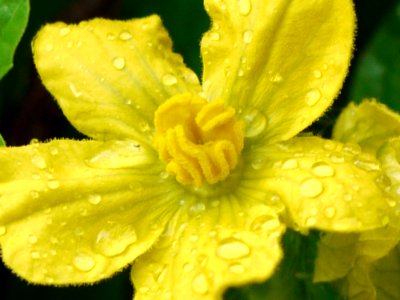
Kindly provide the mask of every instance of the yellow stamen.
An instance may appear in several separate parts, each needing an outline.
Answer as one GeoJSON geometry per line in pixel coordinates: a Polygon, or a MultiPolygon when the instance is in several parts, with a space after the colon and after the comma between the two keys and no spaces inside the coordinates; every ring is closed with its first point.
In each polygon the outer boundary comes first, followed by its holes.
{"type": "Polygon", "coordinates": [[[176,176],[177,181],[185,185],[191,185],[200,186],[205,182],[212,184],[225,179],[237,164],[239,155],[243,147],[243,124],[235,119],[235,110],[231,107],[227,107],[222,103],[217,101],[211,102],[197,96],[189,94],[179,94],[169,99],[159,107],[155,114],[155,127],[156,131],[153,142],[159,153],[160,158],[167,163],[166,171],[176,176]]]}

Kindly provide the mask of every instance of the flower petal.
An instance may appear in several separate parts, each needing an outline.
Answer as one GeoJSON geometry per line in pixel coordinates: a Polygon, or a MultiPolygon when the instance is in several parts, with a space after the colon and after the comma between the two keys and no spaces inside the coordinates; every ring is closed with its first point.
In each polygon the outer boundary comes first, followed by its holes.
{"type": "Polygon", "coordinates": [[[271,276],[281,257],[280,238],[284,231],[284,227],[278,218],[276,210],[260,202],[254,201],[250,198],[231,195],[220,198],[205,199],[205,202],[194,202],[183,208],[170,224],[167,230],[155,246],[148,252],[137,260],[132,270],[132,279],[136,290],[135,299],[163,299],[168,297],[172,299],[219,299],[227,287],[257,281],[261,281],[271,276]]]}
{"type": "Polygon", "coordinates": [[[351,103],[344,109],[334,125],[333,138],[342,142],[351,142],[360,144],[365,152],[375,153],[382,144],[389,138],[400,135],[400,118],[399,114],[392,111],[382,103],[378,103],[375,99],[366,99],[359,105],[351,103]]]}
{"type": "Polygon", "coordinates": [[[246,160],[245,164],[251,166],[245,175],[248,181],[259,180],[266,188],[280,196],[288,210],[290,219],[295,229],[306,231],[311,228],[346,232],[371,229],[383,226],[389,222],[393,201],[392,195],[385,190],[388,186],[387,178],[383,173],[378,162],[374,156],[361,152],[359,147],[316,137],[299,137],[284,143],[267,146],[255,151],[247,151],[244,155],[246,160]]]}
{"type": "Polygon", "coordinates": [[[67,25],[63,23],[57,23],[45,26],[38,34],[34,42],[33,49],[36,65],[43,82],[59,103],[64,113],[73,125],[83,133],[96,139],[119,138],[130,138],[138,141],[149,140],[150,134],[153,126],[153,114],[158,105],[176,93],[189,92],[197,93],[200,89],[196,75],[184,65],[182,57],[172,52],[172,43],[158,16],[152,16],[145,18],[126,21],[114,21],[99,19],[82,22],[77,25],[67,25]]]}
{"type": "Polygon", "coordinates": [[[213,23],[211,30],[205,34],[201,43],[204,69],[204,87],[206,95],[209,99],[221,98],[241,112],[244,119],[248,119],[256,113],[260,114],[268,121],[262,136],[270,141],[290,138],[312,123],[330,105],[340,89],[349,65],[352,47],[355,17],[351,0],[288,1],[278,0],[273,1],[257,0],[206,0],[205,5],[213,23]]]}
{"type": "Polygon", "coordinates": [[[24,147],[0,149],[0,162],[2,169],[0,176],[0,239],[3,261],[17,274],[31,282],[46,284],[64,284],[92,282],[107,277],[120,270],[149,248],[160,235],[166,222],[173,213],[167,203],[175,198],[174,192],[168,193],[168,187],[160,176],[161,168],[152,158],[130,141],[108,142],[56,140],[45,144],[34,144],[24,147]]]}

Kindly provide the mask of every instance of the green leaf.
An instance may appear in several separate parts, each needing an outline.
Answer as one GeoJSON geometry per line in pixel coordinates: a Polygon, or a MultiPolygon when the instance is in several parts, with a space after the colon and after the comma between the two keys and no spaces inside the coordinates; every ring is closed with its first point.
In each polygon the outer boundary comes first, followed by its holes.
{"type": "Polygon", "coordinates": [[[0,0],[0,79],[10,70],[13,65],[13,56],[19,41],[20,40],[27,25],[29,12],[29,0],[0,0]]]}
{"type": "Polygon", "coordinates": [[[399,100],[400,90],[400,3],[399,1],[383,21],[376,31],[374,35],[359,56],[355,63],[354,75],[350,92],[350,99],[360,103],[363,98],[369,97],[373,97],[378,99],[389,106],[393,109],[400,111],[400,102],[399,100]]]}
{"type": "Polygon", "coordinates": [[[2,136],[0,134],[0,147],[2,147],[6,146],[6,144],[2,136]]]}

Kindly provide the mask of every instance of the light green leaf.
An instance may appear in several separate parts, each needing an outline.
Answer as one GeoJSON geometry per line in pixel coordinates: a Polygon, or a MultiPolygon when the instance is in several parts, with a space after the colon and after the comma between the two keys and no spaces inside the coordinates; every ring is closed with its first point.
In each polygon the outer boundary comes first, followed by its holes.
{"type": "Polygon", "coordinates": [[[6,146],[6,144],[2,136],[0,134],[0,147],[6,146]]]}
{"type": "Polygon", "coordinates": [[[0,0],[0,78],[2,78],[13,65],[13,56],[19,41],[20,40],[28,22],[29,8],[29,0],[0,0]]]}

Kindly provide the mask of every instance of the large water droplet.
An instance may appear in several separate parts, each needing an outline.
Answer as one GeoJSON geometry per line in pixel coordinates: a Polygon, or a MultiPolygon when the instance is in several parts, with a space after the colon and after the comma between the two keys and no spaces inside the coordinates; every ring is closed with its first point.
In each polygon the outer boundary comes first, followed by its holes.
{"type": "Polygon", "coordinates": [[[312,106],[316,104],[320,99],[321,97],[321,92],[317,89],[312,89],[307,93],[305,97],[307,105],[312,106]]]}
{"type": "Polygon", "coordinates": [[[244,30],[243,37],[243,42],[247,44],[250,44],[252,42],[253,36],[253,32],[250,30],[246,30],[245,32],[244,30]]]}
{"type": "Polygon", "coordinates": [[[205,294],[208,292],[209,288],[209,283],[207,278],[205,274],[203,273],[199,273],[201,274],[196,275],[193,280],[192,283],[192,287],[193,291],[199,294],[205,294]]]}
{"type": "Polygon", "coordinates": [[[331,166],[324,162],[316,162],[318,163],[314,163],[312,167],[312,171],[316,176],[321,177],[330,177],[334,175],[335,174],[335,170],[331,166]]]}
{"type": "Polygon", "coordinates": [[[126,65],[125,59],[122,57],[115,57],[112,62],[113,65],[115,69],[119,70],[123,70],[125,67],[125,63],[126,65]]]}
{"type": "Polygon", "coordinates": [[[44,158],[40,156],[33,156],[31,160],[34,165],[40,169],[43,169],[47,167],[47,166],[46,162],[44,158]]]}
{"type": "Polygon", "coordinates": [[[106,228],[101,230],[98,234],[95,243],[95,250],[106,256],[111,257],[122,253],[131,245],[137,241],[137,236],[136,232],[132,227],[128,226],[119,226],[112,224],[113,226],[110,225],[110,228],[106,228]]]}
{"type": "Polygon", "coordinates": [[[316,197],[322,193],[323,189],[322,183],[317,179],[315,178],[310,178],[305,180],[301,183],[300,190],[300,194],[305,197],[316,197]]]}
{"type": "Polygon", "coordinates": [[[214,32],[210,32],[209,35],[211,40],[216,41],[220,40],[220,34],[218,32],[212,31],[214,32]]]}
{"type": "Polygon", "coordinates": [[[238,3],[239,13],[243,15],[248,15],[251,11],[251,4],[250,0],[238,0],[238,3]]]}
{"type": "Polygon", "coordinates": [[[263,132],[267,125],[267,119],[263,113],[255,109],[253,109],[244,115],[244,119],[246,123],[245,134],[245,136],[249,138],[253,138],[257,136],[263,132]]]}
{"type": "Polygon", "coordinates": [[[7,230],[5,226],[0,226],[0,236],[2,236],[6,234],[7,230]]]}
{"type": "Polygon", "coordinates": [[[298,161],[295,159],[289,159],[285,161],[284,161],[281,167],[283,169],[294,169],[298,167],[298,161]]]}
{"type": "Polygon", "coordinates": [[[94,268],[95,264],[95,262],[94,258],[88,255],[82,253],[73,258],[73,264],[78,270],[86,272],[89,271],[94,268]]]}
{"type": "Polygon", "coordinates": [[[162,83],[167,86],[171,86],[176,84],[178,82],[177,79],[174,75],[170,74],[165,74],[162,78],[162,83]]]}
{"type": "Polygon", "coordinates": [[[101,195],[97,194],[91,194],[88,199],[89,203],[94,204],[92,205],[96,205],[100,203],[102,199],[101,195]]]}
{"type": "Polygon", "coordinates": [[[250,249],[248,245],[241,241],[235,238],[228,238],[226,239],[221,241],[218,247],[217,248],[216,252],[219,257],[228,260],[237,259],[245,257],[249,255],[250,253],[250,249]]]}

